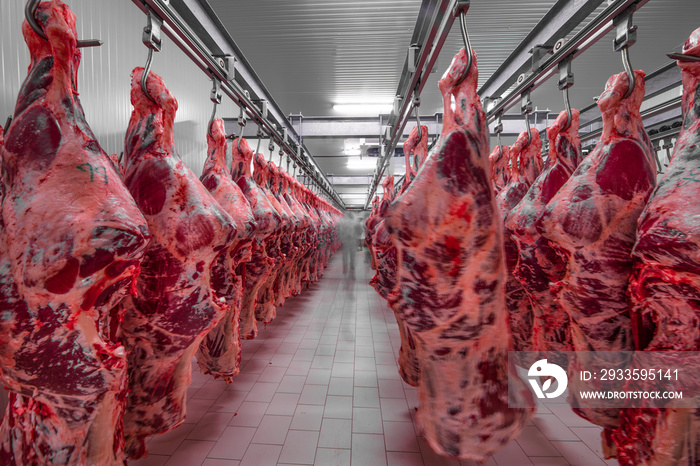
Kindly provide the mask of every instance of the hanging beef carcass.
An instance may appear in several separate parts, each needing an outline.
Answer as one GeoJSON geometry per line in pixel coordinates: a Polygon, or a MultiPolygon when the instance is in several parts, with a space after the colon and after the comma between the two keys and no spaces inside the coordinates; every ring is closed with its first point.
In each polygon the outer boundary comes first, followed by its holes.
{"type": "Polygon", "coordinates": [[[281,222],[281,218],[270,202],[267,196],[254,180],[251,171],[251,164],[253,156],[253,152],[246,139],[235,139],[232,143],[232,163],[231,170],[232,178],[238,185],[251,206],[256,226],[251,261],[246,265],[242,305],[240,315],[240,331],[242,339],[253,339],[257,334],[257,326],[255,316],[255,310],[257,298],[260,288],[270,276],[276,263],[274,259],[269,256],[266,247],[267,239],[274,234],[281,222]]]}
{"type": "Polygon", "coordinates": [[[286,264],[286,254],[289,250],[291,232],[294,226],[293,221],[286,210],[282,207],[272,192],[270,186],[271,170],[261,153],[256,153],[253,158],[254,171],[253,176],[257,184],[268,200],[272,209],[276,212],[280,219],[278,226],[274,233],[266,238],[266,250],[269,256],[275,260],[275,266],[270,275],[263,283],[256,298],[255,315],[257,321],[266,324],[272,321],[276,315],[275,294],[274,285],[278,276],[286,264]]]}
{"type": "MultiPolygon", "coordinates": [[[[632,268],[631,252],[634,244],[637,220],[655,185],[656,171],[652,146],[644,129],[639,109],[644,96],[644,72],[635,71],[635,84],[629,97],[623,97],[631,85],[627,73],[622,73],[611,77],[597,103],[602,112],[603,128],[600,140],[594,149],[581,163],[566,183],[550,201],[537,225],[537,229],[564,257],[566,268],[563,279],[553,285],[559,304],[569,315],[573,345],[575,351],[620,351],[633,349],[626,291],[632,268]]],[[[590,409],[576,396],[578,380],[569,380],[570,399],[575,412],[596,424],[608,428],[618,427],[618,409],[590,409]]],[[[595,367],[596,361],[577,355],[570,366],[574,370],[595,367]]],[[[608,441],[610,430],[605,430],[608,441]]]]}
{"type": "MultiPolygon", "coordinates": [[[[509,213],[523,198],[538,175],[542,167],[541,148],[541,142],[538,130],[532,128],[530,136],[526,131],[521,133],[512,147],[507,152],[510,156],[510,179],[508,183],[498,194],[496,199],[503,222],[509,213]]],[[[508,229],[504,229],[504,238],[507,279],[505,288],[506,304],[512,336],[512,351],[527,351],[532,350],[531,340],[533,320],[531,302],[522,285],[513,274],[518,258],[518,249],[508,229]]]]}
{"type": "Polygon", "coordinates": [[[296,259],[300,249],[301,221],[284,197],[283,174],[280,168],[271,161],[268,165],[269,174],[268,183],[270,191],[279,205],[281,210],[284,211],[290,222],[288,229],[281,239],[281,251],[284,255],[285,261],[283,265],[279,270],[273,286],[274,305],[280,308],[291,294],[288,290],[290,280],[291,270],[295,265],[296,259]]]}
{"type": "MultiPolygon", "coordinates": [[[[411,330],[402,319],[399,310],[404,304],[402,300],[404,293],[403,287],[412,283],[413,271],[407,265],[415,263],[412,254],[412,249],[404,248],[400,250],[400,257],[398,248],[394,247],[394,253],[397,257],[395,266],[396,282],[387,299],[395,312],[401,340],[398,362],[399,372],[403,380],[411,386],[418,386],[420,375],[419,361],[416,352],[416,342],[411,330]]],[[[394,202],[401,203],[403,194],[408,188],[416,175],[417,171],[427,157],[428,149],[428,129],[425,125],[421,127],[422,137],[418,138],[419,132],[417,127],[413,129],[403,147],[406,160],[406,173],[402,187],[401,192],[394,202]]],[[[410,307],[410,302],[406,303],[410,307]]]]}
{"type": "Polygon", "coordinates": [[[135,458],[145,455],[145,437],[175,428],[185,420],[185,397],[191,378],[191,359],[206,334],[216,326],[226,313],[226,299],[215,294],[211,287],[212,267],[217,267],[217,258],[236,237],[235,223],[175,152],[173,130],[177,101],[167,89],[162,78],[152,73],[147,74],[147,92],[154,100],[145,94],[140,83],[144,68],[137,68],[132,72],[131,101],[134,108],[125,139],[125,182],[146,219],[153,238],[145,256],[137,283],[138,295],[126,299],[126,310],[120,332],[121,339],[127,350],[129,365],[129,395],[124,420],[128,456],[135,458]]]}
{"type": "MultiPolygon", "coordinates": [[[[633,251],[634,269],[629,288],[631,303],[631,326],[635,349],[649,351],[700,351],[700,209],[698,204],[700,190],[700,63],[677,61],[682,70],[683,90],[683,125],[676,141],[674,152],[667,169],[639,219],[637,227],[637,241],[633,251]]],[[[617,457],[620,465],[650,465],[654,464],[695,465],[700,461],[700,418],[697,409],[629,409],[621,411],[620,426],[613,435],[617,450],[617,457]]],[[[700,56],[700,28],[691,35],[682,48],[686,55],[700,56]]],[[[690,372],[686,372],[681,383],[688,383],[690,372]]],[[[696,367],[687,369],[698,371],[696,367]]]]}
{"type": "Polygon", "coordinates": [[[505,224],[505,231],[512,239],[517,247],[516,265],[513,270],[513,274],[527,294],[532,307],[533,316],[526,318],[522,316],[510,320],[532,322],[531,348],[536,351],[573,351],[567,313],[555,301],[555,296],[550,290],[550,284],[561,280],[565,271],[565,261],[541,234],[536,230],[536,224],[548,203],[569,178],[581,160],[581,146],[578,134],[579,128],[579,110],[573,109],[570,122],[566,111],[562,112],[547,131],[549,143],[549,165],[537,178],[521,201],[508,213],[505,224]]]}
{"type": "Polygon", "coordinates": [[[444,103],[443,131],[435,150],[429,157],[399,202],[390,207],[386,217],[388,229],[399,249],[411,249],[414,262],[401,265],[415,271],[411,281],[403,286],[402,306],[396,309],[416,338],[421,371],[417,420],[418,428],[433,450],[441,454],[483,461],[519,434],[532,414],[532,409],[509,409],[509,384],[511,400],[525,404],[531,395],[514,372],[509,383],[507,357],[508,344],[507,319],[503,300],[505,273],[501,222],[493,195],[488,164],[488,139],[486,119],[476,92],[477,79],[476,56],[465,80],[459,81],[468,60],[463,49],[454,59],[449,70],[440,82],[444,103]],[[451,104],[452,97],[456,103],[454,111],[451,104]]]}
{"type": "Polygon", "coordinates": [[[307,251],[311,246],[311,228],[312,222],[310,217],[295,195],[292,187],[295,180],[287,173],[280,173],[281,194],[296,216],[299,220],[299,226],[298,233],[294,239],[294,245],[296,250],[292,265],[288,272],[287,281],[287,288],[285,292],[286,296],[297,296],[301,291],[302,266],[303,258],[307,251]]]}
{"type": "Polygon", "coordinates": [[[197,354],[197,363],[204,373],[213,374],[216,378],[221,377],[228,383],[239,373],[241,356],[241,343],[239,322],[246,265],[251,259],[252,251],[252,239],[255,232],[255,221],[249,204],[238,185],[232,180],[230,171],[226,164],[226,138],[223,121],[217,118],[212,123],[207,135],[208,153],[200,180],[205,187],[230,216],[235,224],[237,235],[226,248],[221,250],[211,270],[211,284],[216,296],[224,299],[228,308],[224,317],[218,325],[204,337],[197,354]]]}
{"type": "Polygon", "coordinates": [[[489,157],[491,172],[491,180],[494,188],[495,194],[499,194],[502,189],[507,185],[510,179],[510,169],[509,164],[510,158],[510,147],[506,145],[496,146],[489,157]]]}
{"type": "Polygon", "coordinates": [[[21,27],[31,55],[29,73],[20,90],[13,119],[0,149],[6,193],[2,205],[2,245],[0,253],[0,365],[3,385],[11,392],[0,430],[0,465],[41,465],[122,464],[124,441],[121,420],[126,398],[126,356],[112,331],[119,321],[114,307],[131,290],[149,239],[146,223],[107,154],[100,147],[87,123],[78,97],[77,76],[81,55],[76,42],[75,15],[60,0],[40,3],[34,16],[49,40],[41,38],[26,22],[21,27]]]}
{"type": "Polygon", "coordinates": [[[316,210],[312,206],[312,196],[310,191],[304,186],[297,181],[298,194],[297,198],[300,200],[311,221],[311,230],[310,247],[302,258],[302,274],[300,286],[307,287],[315,280],[314,273],[314,259],[320,244],[321,226],[321,221],[316,210]]]}

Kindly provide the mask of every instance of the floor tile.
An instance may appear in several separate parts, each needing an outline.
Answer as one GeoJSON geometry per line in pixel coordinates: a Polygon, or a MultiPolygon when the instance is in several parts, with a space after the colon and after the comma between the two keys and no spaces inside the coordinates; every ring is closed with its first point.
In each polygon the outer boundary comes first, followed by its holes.
{"type": "MultiPolygon", "coordinates": [[[[239,466],[241,461],[223,459],[207,458],[200,466],[239,466]]],[[[131,466],[132,463],[128,464],[131,466]]]]}
{"type": "Polygon", "coordinates": [[[249,392],[247,397],[245,401],[250,402],[265,402],[269,403],[273,398],[278,387],[278,383],[257,382],[249,392]]]}
{"type": "MultiPolygon", "coordinates": [[[[270,360],[270,365],[274,367],[281,367],[286,368],[292,360],[293,355],[289,353],[282,353],[278,351],[278,352],[274,354],[270,360]]],[[[285,343],[285,345],[289,345],[289,343],[285,343]]]]}
{"type": "Polygon", "coordinates": [[[516,440],[523,450],[528,456],[559,456],[559,453],[541,431],[535,426],[525,426],[519,437],[516,440]]]}
{"type": "Polygon", "coordinates": [[[199,465],[206,459],[207,455],[213,447],[216,442],[195,440],[184,440],[165,464],[165,466],[186,466],[199,465]]]}
{"type": "Polygon", "coordinates": [[[216,441],[220,436],[233,418],[233,413],[209,412],[203,416],[203,417],[191,432],[188,434],[187,439],[194,440],[201,440],[216,441]]]}
{"type": "Polygon", "coordinates": [[[553,445],[572,466],[596,466],[605,464],[584,442],[558,441],[552,441],[553,445]]]}
{"type": "Polygon", "coordinates": [[[372,357],[360,357],[356,356],[355,361],[354,360],[356,370],[369,371],[376,371],[375,359],[372,357]]]}
{"type": "Polygon", "coordinates": [[[387,451],[387,462],[388,466],[424,466],[423,459],[420,453],[397,452],[393,451],[387,451]]]}
{"type": "MultiPolygon", "coordinates": [[[[235,413],[240,407],[245,400],[248,392],[236,391],[230,391],[228,390],[223,392],[221,396],[209,407],[208,412],[235,413]]],[[[190,414],[188,411],[188,418],[190,418],[190,414]]]]}
{"type": "Polygon", "coordinates": [[[213,405],[215,400],[205,399],[188,399],[186,403],[186,423],[190,423],[195,424],[200,421],[203,416],[209,409],[213,405]]]}
{"type": "Polygon", "coordinates": [[[310,370],[311,361],[293,361],[289,365],[286,372],[286,375],[300,375],[307,376],[310,370]]]}
{"type": "Polygon", "coordinates": [[[410,421],[410,416],[407,403],[405,399],[391,398],[381,398],[380,403],[383,421],[402,421],[400,422],[410,421]]]}
{"type": "Polygon", "coordinates": [[[380,408],[379,397],[379,393],[377,388],[369,387],[361,387],[355,386],[353,394],[353,406],[357,407],[380,408]]]}
{"type": "Polygon", "coordinates": [[[265,414],[292,416],[296,409],[297,404],[300,398],[300,394],[276,393],[275,394],[265,414]]]}
{"type": "Polygon", "coordinates": [[[331,372],[332,377],[343,377],[348,378],[353,377],[354,373],[354,363],[343,363],[337,362],[333,364],[332,370],[332,374],[331,372]]]}
{"type": "Polygon", "coordinates": [[[208,454],[209,458],[230,459],[242,459],[256,431],[256,428],[245,427],[228,426],[224,432],[208,454]]]}
{"type": "Polygon", "coordinates": [[[261,373],[258,379],[258,382],[266,382],[279,383],[283,378],[287,370],[286,366],[282,367],[269,365],[261,373]]]}
{"type": "Polygon", "coordinates": [[[228,425],[234,426],[257,427],[262,419],[270,403],[253,402],[245,401],[240,407],[228,425]]]}
{"type": "Polygon", "coordinates": [[[170,455],[157,455],[149,453],[146,457],[136,460],[129,460],[129,466],[163,466],[170,459],[170,455]]]}
{"type": "Polygon", "coordinates": [[[335,357],[332,355],[319,355],[317,354],[314,358],[312,362],[311,369],[332,369],[334,366],[333,362],[335,357]]]}
{"type": "Polygon", "coordinates": [[[354,386],[371,387],[378,387],[377,378],[377,372],[373,371],[363,371],[355,370],[354,375],[354,386]]]}
{"type": "MultiPolygon", "coordinates": [[[[537,414],[532,420],[539,430],[544,434],[547,439],[551,440],[574,441],[579,440],[576,434],[570,429],[558,418],[553,414],[537,414]]],[[[599,434],[597,439],[600,439],[599,434]]]]}
{"type": "Polygon", "coordinates": [[[333,418],[352,419],[353,414],[352,397],[348,396],[332,396],[328,395],[326,401],[324,415],[327,418],[333,418]]]}
{"type": "Polygon", "coordinates": [[[301,397],[299,399],[299,404],[305,404],[324,405],[325,403],[328,387],[327,385],[305,385],[301,393],[301,397]]]}
{"type": "Polygon", "coordinates": [[[498,465],[499,466],[528,465],[533,464],[517,442],[511,441],[503,448],[494,454],[493,457],[498,465]]]}
{"type": "Polygon", "coordinates": [[[339,449],[317,448],[316,457],[314,465],[319,466],[351,466],[351,450],[347,449],[339,449]]]}
{"type": "Polygon", "coordinates": [[[334,363],[350,363],[350,364],[354,363],[355,355],[355,351],[336,351],[334,358],[334,363]]]}
{"type": "Polygon", "coordinates": [[[316,349],[316,356],[334,356],[336,351],[336,345],[333,345],[319,344],[317,348],[316,349]]]}
{"type": "Polygon", "coordinates": [[[310,369],[307,377],[306,384],[328,385],[330,380],[331,374],[331,369],[310,369]]]}
{"type": "Polygon", "coordinates": [[[352,443],[351,456],[353,465],[359,465],[386,466],[386,454],[383,435],[369,434],[353,433],[352,438],[352,443]]]}
{"type": "Polygon", "coordinates": [[[302,375],[285,375],[280,382],[277,389],[277,393],[301,393],[305,383],[306,377],[302,375]]]}
{"type": "Polygon", "coordinates": [[[316,350],[314,345],[314,348],[306,349],[301,348],[297,350],[293,358],[294,361],[301,361],[310,362],[314,360],[316,350]]]}
{"type": "Polygon", "coordinates": [[[232,383],[228,385],[227,390],[241,391],[248,392],[254,385],[258,378],[260,374],[256,373],[256,374],[246,372],[242,372],[237,376],[235,377],[232,383]]]}
{"type": "Polygon", "coordinates": [[[254,436],[251,441],[251,443],[260,444],[270,444],[283,445],[292,421],[292,416],[285,416],[265,415],[260,423],[254,436]]]}
{"type": "Polygon", "coordinates": [[[351,449],[352,421],[344,419],[331,419],[327,418],[323,420],[318,443],[319,448],[332,448],[351,449]]]}
{"type": "Polygon", "coordinates": [[[290,428],[296,430],[310,430],[319,431],[321,427],[325,406],[321,405],[306,405],[298,404],[291,423],[290,428]]]}
{"type": "Polygon", "coordinates": [[[166,433],[154,436],[149,439],[147,446],[148,454],[159,455],[172,455],[174,452],[193,430],[196,424],[186,423],[166,433]]]}
{"type": "Polygon", "coordinates": [[[413,425],[411,422],[383,422],[383,430],[387,451],[416,452],[420,452],[420,450],[413,425]]]}
{"type": "Polygon", "coordinates": [[[315,459],[315,455],[317,447],[319,432],[305,431],[290,430],[282,449],[279,459],[280,464],[284,462],[298,464],[313,464],[315,459]]]}
{"type": "Polygon", "coordinates": [[[351,396],[353,395],[353,378],[345,378],[331,377],[330,383],[328,387],[328,395],[351,396]]]}
{"type": "Polygon", "coordinates": [[[274,466],[276,465],[282,449],[282,445],[269,445],[251,444],[246,451],[246,452],[240,463],[240,466],[274,466]]]}
{"type": "Polygon", "coordinates": [[[379,396],[383,398],[405,398],[405,394],[402,381],[394,379],[382,379],[378,379],[379,391],[379,396]]]}
{"type": "Polygon", "coordinates": [[[376,434],[383,434],[382,417],[380,409],[372,408],[353,408],[352,417],[352,429],[353,433],[376,434]]]}

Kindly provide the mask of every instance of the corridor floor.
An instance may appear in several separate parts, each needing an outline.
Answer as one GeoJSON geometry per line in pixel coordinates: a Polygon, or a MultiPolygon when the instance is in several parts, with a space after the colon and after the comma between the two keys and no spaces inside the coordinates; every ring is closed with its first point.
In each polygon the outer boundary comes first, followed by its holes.
{"type": "MultiPolygon", "coordinates": [[[[204,375],[193,361],[192,383],[188,391],[187,422],[171,432],[151,438],[148,442],[149,457],[128,463],[133,466],[222,466],[249,465],[258,466],[296,464],[372,466],[409,466],[476,465],[470,461],[457,461],[436,455],[416,432],[412,416],[418,403],[417,390],[403,383],[398,374],[396,362],[400,344],[398,329],[393,313],[384,300],[368,285],[372,272],[362,253],[358,251],[356,277],[343,276],[341,253],[333,257],[322,279],[298,297],[288,300],[273,322],[260,331],[257,339],[244,342],[240,375],[229,385],[204,375]]],[[[550,403],[539,407],[537,415],[518,439],[484,463],[489,466],[550,465],[614,465],[617,461],[602,461],[600,445],[600,429],[575,415],[566,404],[550,403]]]]}

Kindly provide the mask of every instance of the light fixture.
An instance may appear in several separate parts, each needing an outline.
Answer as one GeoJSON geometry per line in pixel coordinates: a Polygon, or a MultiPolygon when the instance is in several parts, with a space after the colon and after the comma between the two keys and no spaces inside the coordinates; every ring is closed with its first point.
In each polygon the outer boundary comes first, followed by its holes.
{"type": "Polygon", "coordinates": [[[375,168],[377,163],[377,158],[370,158],[366,157],[362,158],[358,157],[349,157],[347,164],[347,168],[353,170],[369,170],[375,168]]]}
{"type": "Polygon", "coordinates": [[[342,114],[351,115],[365,115],[372,116],[390,113],[392,109],[392,104],[379,104],[375,103],[362,103],[334,104],[333,109],[342,114]]]}

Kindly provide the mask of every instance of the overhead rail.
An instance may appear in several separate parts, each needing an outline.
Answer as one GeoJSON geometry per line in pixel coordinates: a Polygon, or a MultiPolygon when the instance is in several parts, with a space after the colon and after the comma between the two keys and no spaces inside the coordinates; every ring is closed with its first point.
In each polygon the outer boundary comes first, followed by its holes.
{"type": "Polygon", "coordinates": [[[491,75],[477,92],[482,97],[495,97],[502,96],[516,81],[521,74],[531,71],[532,61],[536,61],[553,49],[555,44],[559,39],[568,35],[606,0],[558,0],[504,61],[502,65],[491,75]]]}
{"type": "Polygon", "coordinates": [[[423,78],[428,76],[432,70],[454,22],[460,11],[464,11],[469,8],[470,0],[423,0],[419,13],[405,63],[397,89],[393,110],[388,120],[384,143],[380,146],[384,148],[363,208],[367,209],[391,158],[395,148],[403,134],[404,128],[410,116],[412,110],[414,93],[419,95],[428,80],[423,78]]]}
{"type": "Polygon", "coordinates": [[[314,185],[319,194],[324,195],[341,209],[345,209],[345,204],[321,170],[303,142],[232,39],[207,2],[202,0],[132,0],[146,15],[150,15],[172,41],[210,78],[220,82],[220,90],[231,98],[243,111],[243,121],[247,117],[255,121],[262,131],[282,149],[304,173],[305,179],[314,185]]]}
{"type": "Polygon", "coordinates": [[[632,14],[645,4],[649,0],[617,0],[612,2],[600,13],[569,40],[561,43],[557,51],[552,51],[551,55],[545,53],[539,61],[535,60],[532,67],[532,72],[526,75],[522,73],[516,80],[517,84],[507,95],[496,101],[493,95],[487,96],[489,105],[486,109],[488,123],[495,121],[497,113],[506,111],[518,103],[523,93],[537,88],[559,71],[558,64],[566,60],[573,60],[612,30],[627,17],[632,14]]]}

